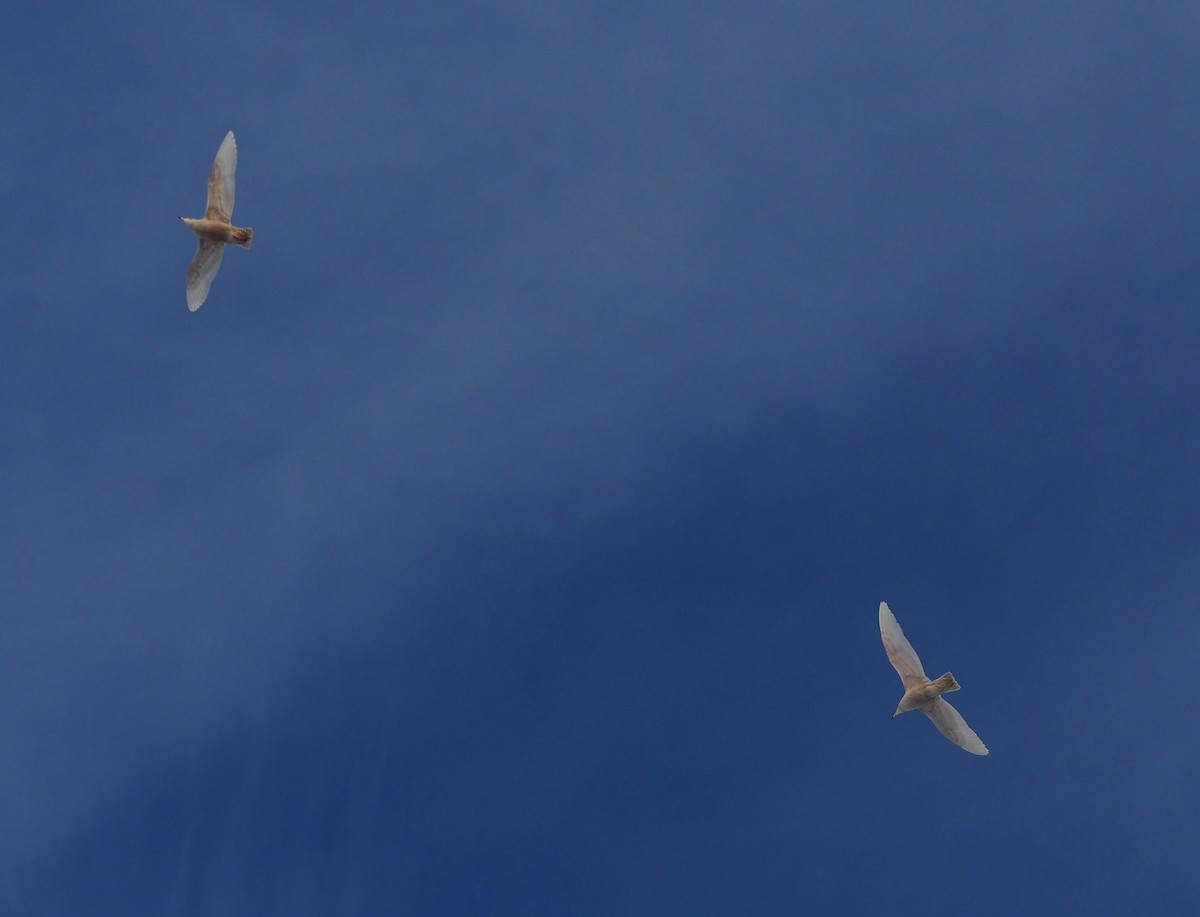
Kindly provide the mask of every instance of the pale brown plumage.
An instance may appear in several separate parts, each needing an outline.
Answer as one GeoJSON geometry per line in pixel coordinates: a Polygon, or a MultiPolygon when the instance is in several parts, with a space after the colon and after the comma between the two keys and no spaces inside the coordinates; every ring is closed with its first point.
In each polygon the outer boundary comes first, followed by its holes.
{"type": "Polygon", "coordinates": [[[928,716],[943,735],[964,750],[977,755],[988,755],[988,749],[957,711],[941,695],[961,688],[949,671],[935,681],[928,679],[915,651],[906,638],[897,620],[885,602],[880,602],[879,619],[882,641],[889,659],[901,678],[906,691],[892,717],[917,708],[928,716]]]}
{"type": "Polygon", "coordinates": [[[216,153],[208,181],[207,207],[203,218],[179,218],[200,237],[199,246],[189,268],[187,283],[187,302],[190,312],[198,309],[204,302],[221,263],[225,244],[236,244],[247,249],[251,247],[253,229],[236,227],[231,224],[235,195],[235,178],[237,162],[237,148],[234,133],[229,131],[216,153]]]}

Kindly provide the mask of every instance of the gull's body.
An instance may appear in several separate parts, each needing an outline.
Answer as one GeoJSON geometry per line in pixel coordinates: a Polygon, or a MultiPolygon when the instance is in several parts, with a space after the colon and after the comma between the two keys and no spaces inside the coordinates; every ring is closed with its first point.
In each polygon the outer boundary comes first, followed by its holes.
{"type": "Polygon", "coordinates": [[[235,195],[235,179],[237,160],[237,149],[234,133],[229,131],[221,144],[214,160],[208,181],[207,207],[203,218],[179,218],[200,237],[199,247],[189,269],[187,284],[187,302],[189,310],[196,311],[206,299],[213,280],[220,266],[225,244],[235,244],[250,249],[253,229],[236,227],[231,224],[235,195]]]}
{"type": "Polygon", "coordinates": [[[988,755],[988,749],[957,711],[940,695],[961,689],[950,672],[933,681],[926,676],[918,656],[906,638],[897,620],[885,602],[880,602],[879,614],[881,638],[890,661],[902,680],[905,690],[893,717],[917,708],[926,714],[945,737],[968,752],[978,755],[988,755]]]}

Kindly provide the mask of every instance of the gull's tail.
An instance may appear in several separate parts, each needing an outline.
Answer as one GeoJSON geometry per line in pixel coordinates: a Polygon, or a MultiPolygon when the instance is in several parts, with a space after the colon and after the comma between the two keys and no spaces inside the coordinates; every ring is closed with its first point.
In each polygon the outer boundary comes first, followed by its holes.
{"type": "Polygon", "coordinates": [[[960,690],[961,686],[950,672],[947,672],[932,683],[939,689],[939,693],[947,693],[960,690]]]}
{"type": "Polygon", "coordinates": [[[253,232],[253,228],[237,228],[234,232],[234,243],[246,249],[250,249],[252,240],[253,232]]]}

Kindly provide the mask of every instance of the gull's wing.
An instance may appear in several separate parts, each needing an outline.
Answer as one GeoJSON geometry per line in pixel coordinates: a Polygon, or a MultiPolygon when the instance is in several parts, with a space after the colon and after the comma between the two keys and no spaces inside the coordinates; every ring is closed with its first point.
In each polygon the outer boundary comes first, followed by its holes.
{"type": "Polygon", "coordinates": [[[939,696],[934,701],[919,708],[930,718],[941,733],[952,742],[970,753],[983,756],[990,752],[977,735],[967,724],[964,719],[953,706],[939,696]]]}
{"type": "Polygon", "coordinates": [[[235,177],[237,161],[237,147],[233,132],[229,131],[225,137],[216,154],[209,177],[207,204],[205,219],[229,222],[233,214],[235,195],[235,177]]]}
{"type": "Polygon", "coordinates": [[[187,304],[190,311],[195,311],[203,304],[207,297],[213,280],[217,273],[223,257],[224,243],[201,240],[196,254],[189,267],[187,283],[187,304]]]}
{"type": "Polygon", "coordinates": [[[897,620],[885,602],[880,602],[879,621],[882,641],[890,661],[900,676],[906,691],[916,685],[928,680],[916,652],[906,638],[897,620]]]}

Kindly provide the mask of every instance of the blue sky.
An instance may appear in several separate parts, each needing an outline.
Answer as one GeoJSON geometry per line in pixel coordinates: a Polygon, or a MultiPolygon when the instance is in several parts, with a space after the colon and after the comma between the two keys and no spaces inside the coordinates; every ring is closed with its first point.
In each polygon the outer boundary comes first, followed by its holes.
{"type": "Polygon", "coordinates": [[[732,2],[524,3],[119,5],[94,13],[49,4],[14,15],[0,40],[6,106],[6,306],[1,313],[0,691],[0,912],[52,914],[652,914],[1186,912],[1200,899],[1195,761],[1198,360],[1200,17],[1193,4],[732,2]],[[931,673],[952,669],[964,688],[954,701],[992,751],[978,759],[946,743],[923,717],[890,718],[901,689],[878,640],[877,603],[888,600],[931,673]],[[256,229],[253,251],[230,250],[203,310],[187,313],[183,279],[196,242],[175,216],[200,214],[211,156],[231,128],[240,149],[236,222],[256,229]]]}

